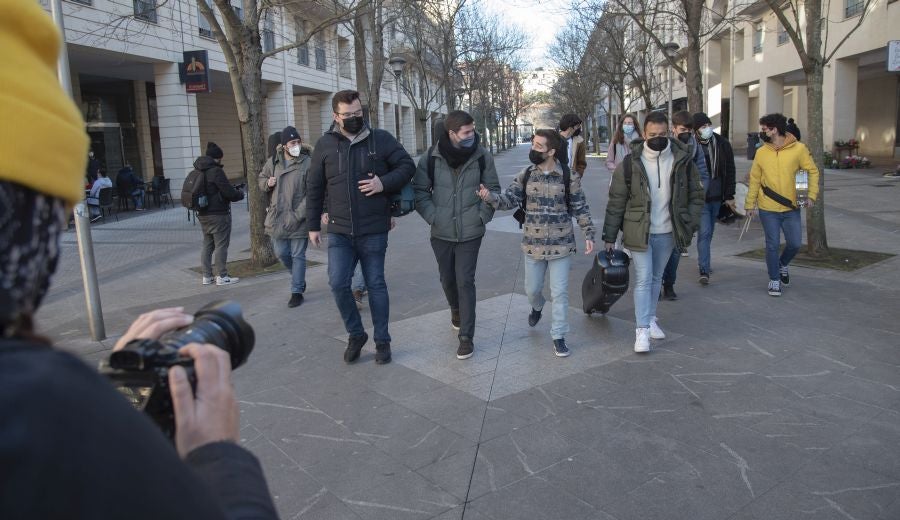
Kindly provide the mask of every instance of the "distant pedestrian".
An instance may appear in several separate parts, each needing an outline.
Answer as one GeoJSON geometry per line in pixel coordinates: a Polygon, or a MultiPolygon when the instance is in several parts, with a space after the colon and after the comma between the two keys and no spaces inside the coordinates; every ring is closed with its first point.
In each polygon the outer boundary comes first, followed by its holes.
{"type": "Polygon", "coordinates": [[[623,231],[623,243],[630,250],[634,267],[634,300],[636,325],[634,351],[641,353],[650,351],[650,339],[662,339],[666,337],[657,320],[656,311],[663,270],[674,248],[688,248],[700,216],[704,200],[704,191],[696,165],[687,146],[677,139],[669,138],[668,119],[662,112],[650,112],[644,123],[644,134],[648,139],[633,141],[629,162],[620,163],[614,171],[603,229],[603,239],[607,250],[611,250],[619,230],[623,231]]]}
{"type": "Polygon", "coordinates": [[[265,222],[266,233],[272,238],[276,254],[283,264],[291,273],[291,294],[288,304],[289,308],[297,307],[303,303],[305,289],[306,253],[308,242],[308,230],[306,208],[306,183],[310,162],[309,154],[304,154],[301,137],[293,126],[288,126],[281,133],[281,146],[277,147],[271,160],[266,161],[265,166],[258,176],[258,183],[262,192],[269,194],[269,202],[265,222]]]}
{"type": "Polygon", "coordinates": [[[108,177],[105,170],[101,168],[97,171],[99,176],[92,185],[90,192],[85,201],[89,208],[91,218],[91,222],[95,222],[101,218],[101,213],[102,209],[99,206],[99,193],[101,189],[113,187],[112,182],[108,177]]]}
{"type": "Polygon", "coordinates": [[[134,205],[136,211],[144,211],[144,181],[135,174],[133,168],[126,163],[125,166],[118,171],[116,178],[116,183],[120,195],[130,197],[134,205]]]}
{"type": "Polygon", "coordinates": [[[694,127],[709,175],[705,187],[705,202],[700,221],[697,243],[699,275],[698,282],[704,285],[709,284],[711,273],[711,244],[716,221],[723,204],[733,212],[735,208],[736,169],[732,147],[727,139],[714,132],[712,122],[704,112],[698,112],[693,115],[694,127]]]}
{"type": "Polygon", "coordinates": [[[582,133],[582,121],[575,113],[571,113],[563,115],[559,122],[559,133],[562,138],[562,143],[561,154],[556,158],[571,172],[579,178],[583,176],[587,166],[586,157],[586,145],[582,133]]]}
{"type": "Polygon", "coordinates": [[[415,172],[415,164],[399,142],[389,133],[380,129],[371,129],[366,125],[358,91],[344,90],[333,95],[332,102],[334,125],[316,142],[307,181],[307,208],[310,240],[317,248],[321,242],[321,216],[327,206],[328,218],[328,267],[329,283],[349,336],[344,358],[345,363],[355,363],[368,339],[351,291],[351,279],[357,262],[361,263],[368,291],[376,347],[375,362],[380,365],[391,361],[391,338],[389,332],[389,296],[384,277],[385,257],[391,221],[390,196],[408,184],[415,172]]]}
{"type": "Polygon", "coordinates": [[[230,184],[222,167],[223,150],[213,142],[208,142],[205,154],[194,161],[194,168],[203,174],[208,205],[198,210],[198,217],[203,235],[203,244],[201,252],[201,265],[203,270],[202,285],[209,285],[214,283],[218,286],[230,285],[238,282],[239,278],[229,276],[227,270],[227,256],[232,226],[230,206],[232,202],[241,201],[244,197],[243,192],[230,184]],[[213,278],[213,253],[215,253],[215,278],[213,278]]]}
{"type": "Polygon", "coordinates": [[[457,359],[467,359],[473,356],[476,309],[475,275],[480,246],[488,223],[493,217],[494,207],[479,198],[478,191],[482,185],[497,194],[500,190],[498,176],[491,153],[480,145],[480,137],[475,130],[474,118],[465,111],[458,110],[449,113],[444,120],[444,129],[435,146],[420,158],[414,179],[416,195],[416,210],[430,226],[431,244],[437,264],[441,284],[451,312],[451,326],[458,331],[457,359]]]}
{"type": "Polygon", "coordinates": [[[86,169],[86,177],[85,175],[86,184],[90,185],[99,178],[99,171],[101,168],[101,163],[96,159],[93,151],[88,151],[88,161],[86,169]]]}
{"type": "Polygon", "coordinates": [[[643,138],[641,131],[638,127],[637,118],[631,114],[627,114],[622,117],[621,122],[615,132],[608,148],[606,166],[611,175],[615,169],[631,151],[631,141],[643,138]]]}
{"type": "Polygon", "coordinates": [[[817,198],[819,173],[807,147],[796,140],[795,136],[786,130],[786,119],[781,113],[767,114],[760,119],[760,135],[765,144],[757,152],[749,174],[750,182],[745,204],[748,218],[752,218],[757,211],[765,234],[767,271],[769,276],[768,295],[781,296],[784,287],[790,284],[788,266],[800,248],[802,239],[801,216],[796,194],[796,172],[802,169],[808,172],[808,191],[806,207],[812,206],[817,198]],[[785,236],[785,249],[779,254],[781,232],[785,236]]]}
{"type": "MultiPolygon", "coordinates": [[[[695,135],[693,117],[688,111],[679,111],[672,115],[672,133],[679,141],[687,146],[688,153],[698,170],[700,180],[705,189],[709,182],[709,170],[702,151],[695,135]]],[[[687,247],[680,247],[676,245],[671,254],[664,271],[662,279],[662,292],[661,297],[667,300],[678,300],[674,287],[677,277],[677,272],[681,256],[687,256],[687,247]]],[[[704,279],[701,275],[700,282],[706,284],[709,280],[708,276],[704,279]]],[[[718,208],[715,213],[718,214],[718,208]]]]}
{"type": "Polygon", "coordinates": [[[552,320],[550,332],[556,357],[565,357],[571,354],[564,337],[570,329],[567,321],[568,303],[568,279],[573,256],[577,250],[572,217],[576,219],[585,237],[585,255],[594,251],[594,229],[588,204],[578,178],[572,177],[566,187],[566,175],[556,155],[560,147],[561,138],[555,130],[540,129],[535,132],[529,157],[532,164],[524,169],[500,196],[482,184],[478,196],[500,209],[524,208],[524,232],[521,246],[525,263],[525,288],[531,308],[528,318],[528,325],[534,327],[541,318],[545,302],[543,291],[544,282],[547,277],[552,301],[552,320]]]}
{"type": "Polygon", "coordinates": [[[793,134],[797,141],[801,141],[801,133],[799,127],[795,124],[795,120],[792,118],[788,118],[785,130],[790,133],[793,134]]]}

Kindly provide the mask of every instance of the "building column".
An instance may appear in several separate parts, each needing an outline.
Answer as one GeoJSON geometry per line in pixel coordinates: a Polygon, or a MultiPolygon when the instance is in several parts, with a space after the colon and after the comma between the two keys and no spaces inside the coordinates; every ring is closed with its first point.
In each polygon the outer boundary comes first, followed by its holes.
{"type": "Polygon", "coordinates": [[[280,131],[288,126],[293,126],[297,127],[293,97],[293,89],[292,85],[283,83],[267,83],[266,104],[268,129],[267,135],[280,131]]]}
{"type": "Polygon", "coordinates": [[[759,111],[758,118],[768,114],[779,113],[783,113],[784,105],[784,86],[783,79],[779,77],[767,77],[760,80],[759,99],[759,111]]]}
{"type": "Polygon", "coordinates": [[[134,81],[135,109],[135,116],[136,134],[140,158],[141,170],[144,174],[145,180],[150,180],[155,173],[152,146],[152,141],[147,96],[146,83],[143,81],[134,81]]]}
{"type": "Polygon", "coordinates": [[[858,75],[858,59],[839,59],[834,61],[831,67],[826,67],[823,80],[823,142],[825,150],[830,150],[834,142],[840,140],[857,139],[856,131],[858,75]]]}
{"type": "Polygon", "coordinates": [[[736,86],[733,90],[733,96],[731,100],[731,108],[732,119],[730,140],[734,148],[744,150],[746,149],[746,134],[749,128],[749,86],[736,86]]]}
{"type": "Polygon", "coordinates": [[[180,192],[184,180],[193,167],[193,162],[202,153],[199,135],[199,122],[197,112],[196,95],[186,93],[184,85],[180,81],[178,63],[154,64],[155,83],[162,163],[164,175],[171,180],[172,193],[180,192]]]}

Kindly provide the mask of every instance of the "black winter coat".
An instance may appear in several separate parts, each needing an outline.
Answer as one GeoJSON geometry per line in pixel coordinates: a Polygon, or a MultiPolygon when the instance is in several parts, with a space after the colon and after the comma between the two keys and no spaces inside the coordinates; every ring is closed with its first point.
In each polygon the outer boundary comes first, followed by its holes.
{"type": "Polygon", "coordinates": [[[206,156],[202,156],[197,158],[194,164],[195,169],[203,172],[206,176],[206,192],[208,199],[208,207],[199,210],[199,215],[207,215],[226,214],[230,213],[230,204],[241,200],[245,197],[242,191],[233,187],[221,166],[213,158],[206,156]]]}
{"type": "Polygon", "coordinates": [[[706,156],[709,173],[709,184],[706,188],[706,202],[733,200],[735,195],[736,169],[732,146],[727,139],[715,132],[710,144],[715,143],[715,148],[704,147],[704,154],[710,154],[706,156]],[[716,164],[711,164],[714,156],[716,164]]]}
{"type": "Polygon", "coordinates": [[[321,231],[320,217],[326,206],[329,217],[329,232],[352,235],[362,235],[387,232],[390,228],[390,197],[410,181],[415,173],[415,164],[403,147],[390,133],[379,129],[365,129],[351,141],[338,130],[333,128],[319,139],[314,148],[311,164],[307,179],[307,212],[310,231],[321,231]],[[370,171],[381,179],[383,192],[368,196],[359,191],[358,181],[369,178],[370,171]],[[371,138],[375,141],[375,160],[370,164],[368,142],[371,138]]]}

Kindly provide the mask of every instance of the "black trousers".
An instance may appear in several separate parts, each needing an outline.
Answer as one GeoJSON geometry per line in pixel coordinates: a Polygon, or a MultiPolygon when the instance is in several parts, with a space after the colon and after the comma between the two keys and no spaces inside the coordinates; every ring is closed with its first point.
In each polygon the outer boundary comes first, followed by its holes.
{"type": "Polygon", "coordinates": [[[482,237],[479,238],[464,242],[453,242],[432,238],[431,243],[438,266],[441,284],[450,308],[459,310],[460,322],[459,337],[474,338],[476,301],[475,276],[478,255],[482,237]]]}

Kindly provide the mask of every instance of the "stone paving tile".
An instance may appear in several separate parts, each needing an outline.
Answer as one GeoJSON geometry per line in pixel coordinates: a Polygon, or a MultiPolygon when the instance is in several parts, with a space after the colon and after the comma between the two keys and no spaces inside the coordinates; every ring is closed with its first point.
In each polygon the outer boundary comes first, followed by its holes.
{"type": "Polygon", "coordinates": [[[356,492],[344,499],[345,503],[362,517],[368,519],[398,520],[403,519],[430,519],[459,505],[460,501],[416,473],[408,471],[391,477],[378,485],[364,485],[356,492]]]}
{"type": "Polygon", "coordinates": [[[502,489],[484,496],[472,503],[491,518],[498,519],[517,518],[533,520],[553,520],[557,519],[576,520],[615,520],[611,516],[572,495],[545,479],[534,476],[519,481],[502,489]]]}

